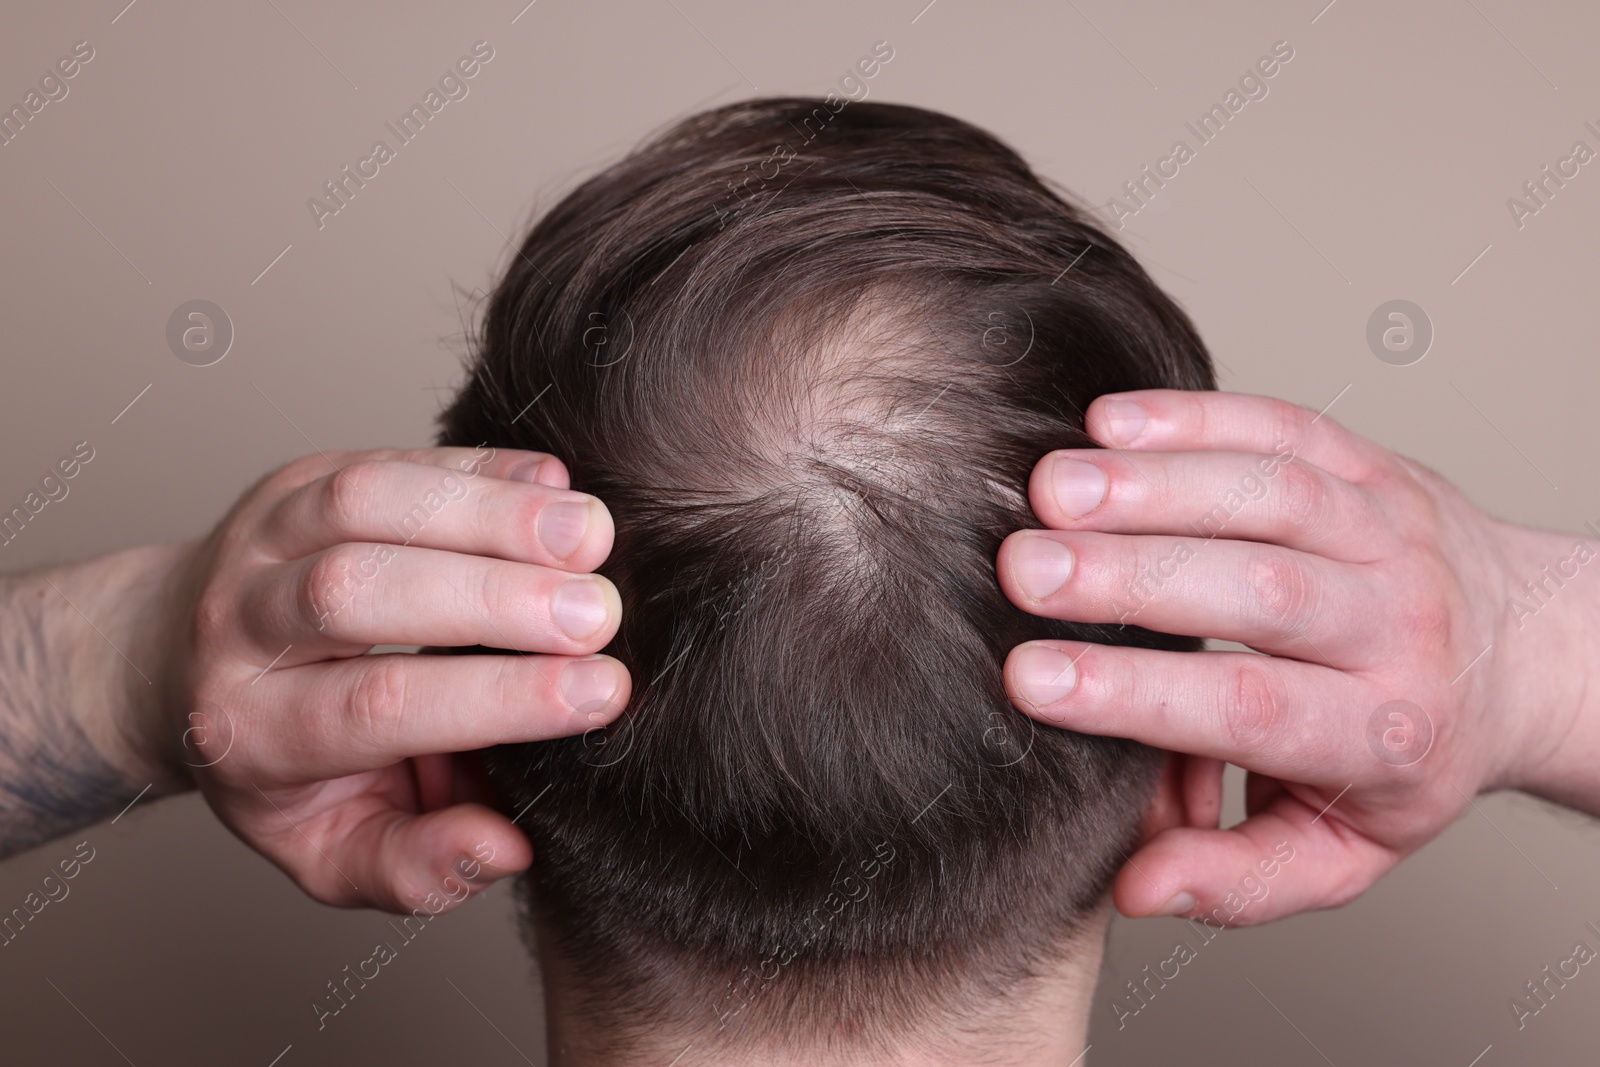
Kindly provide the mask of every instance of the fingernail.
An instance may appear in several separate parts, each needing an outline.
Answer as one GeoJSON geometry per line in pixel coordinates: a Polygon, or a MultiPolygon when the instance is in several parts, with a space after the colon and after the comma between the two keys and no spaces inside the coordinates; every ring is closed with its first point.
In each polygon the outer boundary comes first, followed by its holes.
{"type": "Polygon", "coordinates": [[[573,660],[564,668],[560,681],[563,695],[571,707],[580,712],[592,712],[606,706],[619,687],[617,664],[604,656],[573,660]]]}
{"type": "Polygon", "coordinates": [[[1117,444],[1126,445],[1131,443],[1142,433],[1147,421],[1147,414],[1144,408],[1135,402],[1123,399],[1114,399],[1105,401],[1104,411],[1110,434],[1117,444]]]}
{"type": "Polygon", "coordinates": [[[1054,462],[1052,469],[1052,487],[1058,506],[1070,517],[1081,517],[1099,505],[1105,496],[1107,481],[1105,474],[1101,468],[1091,463],[1059,456],[1054,462]]]}
{"type": "Polygon", "coordinates": [[[539,482],[538,474],[548,459],[539,459],[517,465],[506,472],[506,479],[532,483],[539,482]]]}
{"type": "Polygon", "coordinates": [[[561,466],[551,457],[546,457],[517,466],[506,473],[506,479],[546,485],[556,488],[567,488],[564,480],[559,475],[561,466]]]}
{"type": "Polygon", "coordinates": [[[1077,679],[1075,665],[1070,657],[1051,647],[1043,645],[1025,646],[1014,654],[1014,674],[1019,692],[1024,698],[1037,705],[1046,705],[1056,702],[1073,690],[1077,679]]]}
{"type": "Polygon", "coordinates": [[[1195,896],[1186,890],[1175,895],[1154,914],[1162,916],[1177,916],[1186,914],[1194,909],[1197,903],[1195,896]]]}
{"type": "Polygon", "coordinates": [[[572,639],[582,641],[593,635],[608,621],[608,607],[606,598],[598,583],[591,579],[574,579],[563,584],[552,598],[552,615],[558,626],[572,639]]]}
{"type": "Polygon", "coordinates": [[[555,558],[563,560],[572,555],[583,542],[590,525],[590,508],[587,501],[557,501],[544,507],[538,516],[536,534],[541,543],[555,558]]]}
{"type": "Polygon", "coordinates": [[[1074,564],[1074,556],[1070,549],[1048,536],[1028,535],[1017,539],[1013,553],[1013,573],[1018,585],[1026,595],[1036,600],[1042,600],[1059,590],[1071,575],[1074,564]]]}

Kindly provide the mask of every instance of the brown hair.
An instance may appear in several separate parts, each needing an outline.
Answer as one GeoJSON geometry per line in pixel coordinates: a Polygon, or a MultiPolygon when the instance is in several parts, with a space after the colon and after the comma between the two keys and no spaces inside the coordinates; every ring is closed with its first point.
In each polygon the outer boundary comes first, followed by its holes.
{"type": "Polygon", "coordinates": [[[734,104],[684,120],[574,191],[534,226],[492,297],[469,381],[444,416],[442,442],[549,450],[613,512],[616,547],[602,570],[620,588],[625,616],[610,651],[633,671],[633,700],[619,723],[590,737],[497,748],[486,755],[510,812],[521,810],[536,851],[528,902],[575,981],[590,1022],[620,1037],[664,1026],[749,1040],[844,1017],[882,1037],[954,1008],[976,990],[1004,994],[1049,959],[1106,891],[1146,805],[1158,753],[1127,741],[1036,727],[1007,702],[999,667],[1015,643],[1050,636],[1186,650],[1199,643],[1135,628],[1054,623],[1019,611],[1000,592],[992,561],[1005,534],[1036,522],[1025,500],[1029,470],[1048,449],[1085,446],[1083,407],[1108,390],[1213,387],[1209,358],[1190,322],[1120,245],[994,137],[960,120],[913,107],[864,102],[834,111],[811,99],[765,99],[734,104]]]}

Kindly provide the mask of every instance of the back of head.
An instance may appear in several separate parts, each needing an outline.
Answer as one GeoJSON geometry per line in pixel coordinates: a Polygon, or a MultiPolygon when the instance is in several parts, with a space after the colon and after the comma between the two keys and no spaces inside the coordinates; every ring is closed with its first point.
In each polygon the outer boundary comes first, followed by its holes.
{"type": "Polygon", "coordinates": [[[509,810],[521,810],[536,851],[527,907],[590,1027],[622,1045],[665,1032],[736,1046],[777,1039],[894,1043],[925,1024],[1017,990],[1056,957],[1104,895],[1146,805],[1159,753],[1129,742],[1035,727],[1009,704],[1000,677],[1006,650],[1029,638],[1062,637],[1187,650],[1197,643],[1136,629],[1055,623],[1019,612],[1000,592],[992,561],[1003,536],[1034,521],[1025,495],[1030,468],[1050,448],[1087,446],[1082,411],[1097,394],[1134,388],[1211,388],[1209,359],[1188,320],[1115,241],[1040,181],[1009,148],[965,122],[912,107],[776,99],[739,103],[687,119],[576,190],[535,226],[492,298],[471,380],[443,418],[443,441],[548,450],[612,510],[616,547],[602,570],[621,590],[624,621],[609,651],[633,672],[633,700],[619,723],[583,738],[497,748],[486,755],[509,810]]]}

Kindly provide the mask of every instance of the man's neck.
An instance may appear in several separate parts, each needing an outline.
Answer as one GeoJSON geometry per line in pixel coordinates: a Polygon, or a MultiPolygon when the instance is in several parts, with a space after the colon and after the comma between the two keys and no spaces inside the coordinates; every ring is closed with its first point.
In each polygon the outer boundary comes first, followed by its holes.
{"type": "Polygon", "coordinates": [[[761,1067],[941,1067],[955,1063],[981,1063],[995,1067],[1056,1067],[1070,1063],[1084,1067],[1089,1012],[1103,950],[1110,906],[1104,906],[1092,917],[1068,954],[1003,1004],[965,1005],[960,1028],[945,1026],[947,1015],[889,1049],[860,1042],[851,1023],[819,1019],[815,1027],[781,1040],[740,1040],[738,1020],[697,1034],[675,1028],[642,1030],[626,1040],[616,1033],[603,1033],[576,1014],[568,970],[547,950],[540,953],[545,992],[549,1067],[662,1067],[710,1067],[722,1064],[761,1067]]]}

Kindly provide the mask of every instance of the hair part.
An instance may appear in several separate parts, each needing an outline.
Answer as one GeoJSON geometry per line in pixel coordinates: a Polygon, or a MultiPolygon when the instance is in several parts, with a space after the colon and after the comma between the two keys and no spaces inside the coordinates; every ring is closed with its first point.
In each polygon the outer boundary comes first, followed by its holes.
{"type": "Polygon", "coordinates": [[[916,108],[875,103],[850,106],[792,164],[793,177],[726,207],[725,194],[816,102],[777,98],[730,105],[683,121],[573,192],[534,227],[490,301],[469,382],[443,417],[441,441],[547,450],[612,511],[617,539],[603,572],[622,593],[624,620],[608,650],[633,672],[634,696],[619,722],[590,736],[491,749],[485,758],[511,812],[522,809],[536,852],[523,921],[540,927],[571,974],[582,1012],[621,1046],[671,1028],[737,1042],[842,1034],[861,1044],[899,1040],[976,1002],[999,1003],[1053,964],[1106,893],[1145,808],[1160,754],[1133,742],[1038,727],[1007,700],[1000,668],[1011,646],[1041,636],[1191,650],[1199,643],[1135,628],[1054,622],[1021,612],[999,590],[992,561],[1005,534],[1037,523],[1025,500],[1030,469],[1051,448],[1090,447],[1081,412],[1097,394],[1134,388],[1212,388],[1209,358],[1187,318],[1119,244],[990,135],[962,121],[916,108]]]}

